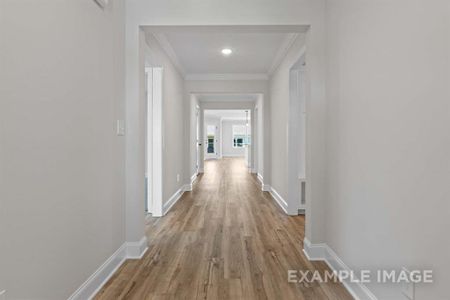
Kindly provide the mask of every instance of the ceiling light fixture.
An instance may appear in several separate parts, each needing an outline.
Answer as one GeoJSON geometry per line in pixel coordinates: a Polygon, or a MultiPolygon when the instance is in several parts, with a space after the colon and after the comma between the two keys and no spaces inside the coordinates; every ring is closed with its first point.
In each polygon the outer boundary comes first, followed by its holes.
{"type": "Polygon", "coordinates": [[[232,50],[228,48],[225,48],[221,50],[221,52],[224,56],[228,56],[232,54],[233,51],[232,50]]]}

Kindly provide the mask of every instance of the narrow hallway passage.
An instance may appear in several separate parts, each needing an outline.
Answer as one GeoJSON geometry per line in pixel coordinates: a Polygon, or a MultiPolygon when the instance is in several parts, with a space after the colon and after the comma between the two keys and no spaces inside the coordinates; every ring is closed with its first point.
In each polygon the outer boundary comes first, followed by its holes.
{"type": "Polygon", "coordinates": [[[185,194],[165,217],[149,221],[147,232],[150,243],[146,255],[140,260],[128,260],[97,295],[96,299],[348,299],[352,299],[343,286],[333,283],[307,285],[288,282],[288,270],[327,270],[324,262],[309,262],[301,252],[304,235],[304,216],[291,217],[284,214],[271,198],[269,193],[261,192],[256,178],[247,172],[244,160],[239,158],[226,158],[219,160],[205,161],[205,173],[198,178],[193,191],[185,194]]]}

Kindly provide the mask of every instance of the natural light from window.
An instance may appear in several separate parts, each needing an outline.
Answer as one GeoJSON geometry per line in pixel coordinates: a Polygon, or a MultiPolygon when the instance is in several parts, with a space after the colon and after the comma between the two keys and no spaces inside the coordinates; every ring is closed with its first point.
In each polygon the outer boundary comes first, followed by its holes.
{"type": "Polygon", "coordinates": [[[233,147],[236,148],[241,148],[245,146],[250,144],[250,137],[248,127],[245,125],[233,125],[232,129],[233,147]]]}

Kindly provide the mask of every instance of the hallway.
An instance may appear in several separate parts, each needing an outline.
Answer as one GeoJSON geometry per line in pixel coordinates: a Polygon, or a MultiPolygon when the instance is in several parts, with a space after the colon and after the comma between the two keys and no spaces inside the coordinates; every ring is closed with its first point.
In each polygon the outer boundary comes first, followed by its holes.
{"type": "Polygon", "coordinates": [[[348,299],[352,299],[342,285],[332,283],[307,285],[288,283],[288,270],[323,270],[328,268],[324,262],[309,262],[301,252],[304,235],[304,216],[291,217],[284,214],[267,192],[261,192],[256,177],[248,173],[243,159],[226,158],[219,160],[212,160],[205,162],[205,173],[198,178],[192,192],[186,193],[166,216],[155,221],[149,220],[147,228],[147,236],[149,240],[149,249],[141,260],[128,260],[97,295],[95,299],[348,299]]]}
{"type": "Polygon", "coordinates": [[[423,1],[293,0],[280,1],[164,0],[0,0],[0,300],[229,299],[262,299],[449,300],[450,239],[447,230],[450,226],[450,0],[423,1]],[[337,284],[329,271],[336,272],[341,279],[337,284]]]}

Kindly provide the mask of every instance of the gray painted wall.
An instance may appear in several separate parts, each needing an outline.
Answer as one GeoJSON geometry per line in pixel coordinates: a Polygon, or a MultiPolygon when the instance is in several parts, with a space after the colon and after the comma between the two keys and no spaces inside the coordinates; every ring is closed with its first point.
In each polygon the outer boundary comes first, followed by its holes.
{"type": "Polygon", "coordinates": [[[125,242],[124,138],[115,134],[116,119],[124,119],[123,107],[124,87],[124,2],[113,0],[104,11],[93,1],[0,1],[0,100],[0,201],[0,229],[1,233],[0,252],[0,290],[6,287],[9,299],[66,299],[125,242]]]}
{"type": "MultiPolygon", "coordinates": [[[[450,241],[448,232],[450,216],[450,158],[450,108],[449,104],[450,94],[450,1],[374,1],[328,0],[328,51],[329,55],[328,82],[329,105],[328,110],[328,174],[326,228],[326,241],[349,266],[357,269],[385,266],[396,269],[403,267],[433,269],[435,282],[431,284],[417,285],[415,300],[448,299],[450,241]]],[[[400,293],[400,285],[391,286],[372,284],[368,286],[379,299],[406,299],[400,293]]]]}

